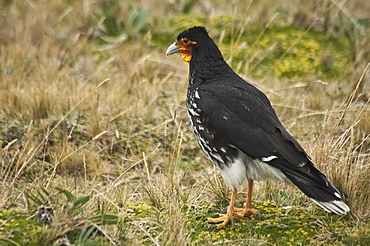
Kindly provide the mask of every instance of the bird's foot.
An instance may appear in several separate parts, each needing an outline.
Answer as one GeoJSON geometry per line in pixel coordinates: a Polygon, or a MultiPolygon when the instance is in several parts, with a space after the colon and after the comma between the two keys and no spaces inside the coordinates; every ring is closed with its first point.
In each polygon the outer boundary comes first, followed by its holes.
{"type": "Polygon", "coordinates": [[[234,208],[234,218],[250,218],[251,215],[257,216],[260,220],[261,218],[261,216],[259,211],[255,209],[249,208],[234,208]]]}
{"type": "Polygon", "coordinates": [[[219,218],[208,218],[208,223],[214,223],[218,224],[216,228],[219,229],[223,228],[224,227],[233,219],[249,218],[251,214],[252,215],[255,215],[259,217],[260,219],[260,213],[258,210],[247,208],[237,208],[233,207],[231,212],[229,208],[228,211],[226,214],[219,214],[219,218]]]}
{"type": "Polygon", "coordinates": [[[219,214],[219,218],[208,218],[208,223],[212,223],[219,224],[215,227],[218,229],[220,229],[224,227],[229,223],[232,218],[232,216],[228,213],[226,214],[219,214]]]}

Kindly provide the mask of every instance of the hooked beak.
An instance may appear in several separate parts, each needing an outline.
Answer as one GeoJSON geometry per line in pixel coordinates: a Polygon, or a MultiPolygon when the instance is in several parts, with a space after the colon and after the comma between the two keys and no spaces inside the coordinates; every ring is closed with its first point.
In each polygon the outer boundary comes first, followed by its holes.
{"type": "Polygon", "coordinates": [[[179,48],[176,44],[176,42],[172,44],[168,47],[168,48],[166,52],[167,57],[169,55],[171,55],[177,53],[181,50],[179,48]]]}

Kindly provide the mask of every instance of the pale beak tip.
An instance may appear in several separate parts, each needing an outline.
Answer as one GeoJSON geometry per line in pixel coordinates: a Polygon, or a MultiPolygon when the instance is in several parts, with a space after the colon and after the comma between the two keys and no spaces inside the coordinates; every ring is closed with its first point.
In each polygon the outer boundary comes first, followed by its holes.
{"type": "Polygon", "coordinates": [[[179,49],[176,45],[176,43],[174,43],[170,45],[167,50],[166,53],[167,56],[171,55],[175,53],[178,53],[179,51],[179,49]]]}

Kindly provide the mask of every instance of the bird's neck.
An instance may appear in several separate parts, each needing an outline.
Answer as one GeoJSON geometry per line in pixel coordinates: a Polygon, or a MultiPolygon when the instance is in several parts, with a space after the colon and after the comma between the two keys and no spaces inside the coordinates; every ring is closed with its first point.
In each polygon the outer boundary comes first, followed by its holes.
{"type": "Polygon", "coordinates": [[[196,56],[190,61],[189,78],[189,87],[196,86],[205,81],[210,81],[217,77],[225,75],[228,73],[232,72],[232,70],[222,57],[222,56],[215,54],[210,54],[203,54],[196,56]]]}

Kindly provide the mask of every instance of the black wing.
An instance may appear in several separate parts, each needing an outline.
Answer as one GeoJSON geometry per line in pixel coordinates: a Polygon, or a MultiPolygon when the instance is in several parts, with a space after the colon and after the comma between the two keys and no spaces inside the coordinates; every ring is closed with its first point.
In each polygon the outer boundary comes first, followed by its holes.
{"type": "Polygon", "coordinates": [[[199,95],[202,100],[198,102],[202,111],[209,120],[208,127],[221,137],[227,139],[229,143],[253,158],[261,159],[274,155],[280,158],[286,159],[291,165],[296,166],[306,164],[309,160],[306,153],[298,143],[285,129],[280,122],[275,112],[266,96],[254,87],[245,82],[237,86],[228,84],[214,83],[201,84],[198,88],[199,95]]]}
{"type": "Polygon", "coordinates": [[[316,168],[306,153],[296,140],[288,133],[279,120],[267,97],[263,93],[253,86],[241,79],[238,83],[234,78],[233,84],[226,81],[213,81],[199,85],[198,89],[199,97],[203,100],[199,100],[198,104],[202,112],[207,117],[207,128],[216,135],[215,138],[222,139],[222,142],[235,147],[249,156],[262,161],[281,170],[290,180],[308,196],[318,201],[327,201],[340,200],[339,194],[345,197],[347,196],[332,184],[323,173],[316,168]],[[274,156],[278,158],[268,158],[274,156]]]}

